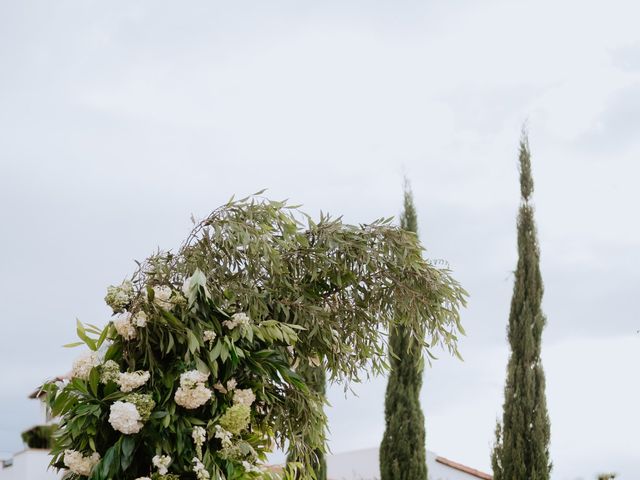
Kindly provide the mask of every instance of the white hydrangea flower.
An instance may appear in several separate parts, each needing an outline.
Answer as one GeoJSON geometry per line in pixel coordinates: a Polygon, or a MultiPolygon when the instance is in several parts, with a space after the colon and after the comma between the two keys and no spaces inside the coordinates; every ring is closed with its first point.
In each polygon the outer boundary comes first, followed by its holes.
{"type": "Polygon", "coordinates": [[[147,371],[137,371],[131,372],[120,373],[116,382],[120,387],[121,392],[130,392],[139,387],[143,385],[148,381],[150,377],[150,373],[147,371]]]}
{"type": "Polygon", "coordinates": [[[168,468],[171,463],[172,459],[169,455],[163,455],[161,456],[155,455],[152,460],[152,464],[157,468],[160,475],[166,475],[168,472],[168,468]]]}
{"type": "Polygon", "coordinates": [[[195,388],[190,389],[186,389],[179,387],[175,394],[174,399],[177,404],[188,409],[195,409],[205,404],[211,398],[212,392],[202,384],[198,384],[195,388]]]}
{"type": "Polygon", "coordinates": [[[239,326],[243,328],[249,327],[251,322],[249,316],[245,313],[239,312],[241,313],[236,313],[232,316],[230,320],[226,320],[222,322],[224,326],[231,330],[239,326]]]}
{"type": "Polygon", "coordinates": [[[251,389],[235,389],[233,400],[234,404],[242,404],[250,407],[256,399],[255,395],[251,389]]]}
{"type": "Polygon", "coordinates": [[[236,388],[237,384],[237,381],[234,379],[236,378],[231,378],[231,379],[227,381],[226,388],[228,391],[232,391],[236,388]]]}
{"type": "Polygon", "coordinates": [[[212,330],[205,330],[203,333],[203,337],[204,341],[209,343],[211,345],[215,340],[217,336],[216,332],[212,330]]]}
{"type": "Polygon", "coordinates": [[[100,364],[97,352],[86,352],[79,357],[73,362],[72,366],[72,370],[71,374],[72,378],[78,378],[84,380],[88,380],[92,369],[100,364]]]}
{"type": "Polygon", "coordinates": [[[114,429],[128,435],[137,433],[142,429],[143,425],[141,417],[135,405],[129,402],[118,401],[110,406],[110,415],[108,420],[114,429]]]}
{"type": "Polygon", "coordinates": [[[174,395],[174,399],[177,404],[188,409],[194,409],[204,405],[211,397],[212,391],[203,384],[207,381],[209,375],[196,370],[191,370],[180,375],[180,386],[174,395]]]}
{"type": "Polygon", "coordinates": [[[186,388],[194,388],[197,384],[206,382],[209,376],[209,373],[204,373],[198,370],[191,370],[181,374],[180,379],[180,386],[186,388]]]}
{"type": "Polygon", "coordinates": [[[118,334],[126,340],[130,340],[136,338],[137,334],[136,330],[131,321],[131,315],[129,312],[125,312],[118,315],[113,321],[114,326],[118,334]]]}
{"type": "Polygon", "coordinates": [[[139,311],[131,318],[131,322],[134,326],[142,328],[146,327],[148,318],[147,317],[146,313],[143,311],[139,311]]]}
{"type": "Polygon", "coordinates": [[[214,437],[222,441],[221,442],[223,447],[230,447],[232,444],[232,433],[226,430],[219,425],[215,425],[215,430],[214,437]]]}
{"type": "Polygon", "coordinates": [[[154,303],[159,307],[165,310],[170,311],[174,307],[174,303],[171,298],[173,293],[171,287],[164,285],[160,286],[153,286],[154,296],[154,303]]]}
{"type": "Polygon", "coordinates": [[[208,480],[210,479],[210,475],[208,471],[207,471],[201,461],[196,457],[195,456],[192,460],[194,464],[193,470],[196,474],[197,480],[208,480]]]}
{"type": "Polygon", "coordinates": [[[192,437],[194,442],[196,446],[201,446],[205,443],[206,439],[206,431],[203,427],[199,426],[195,426],[192,431],[192,437]]]}
{"type": "Polygon", "coordinates": [[[96,452],[86,456],[80,452],[73,450],[65,450],[64,457],[64,463],[67,468],[77,475],[89,476],[93,468],[100,460],[100,455],[96,452]]]}

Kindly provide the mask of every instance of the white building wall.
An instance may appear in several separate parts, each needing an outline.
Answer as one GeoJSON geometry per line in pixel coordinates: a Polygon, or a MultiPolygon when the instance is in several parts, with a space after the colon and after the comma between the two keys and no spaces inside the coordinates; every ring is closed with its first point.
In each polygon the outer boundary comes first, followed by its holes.
{"type": "MultiPolygon", "coordinates": [[[[337,454],[328,455],[327,460],[328,478],[331,480],[380,480],[379,465],[378,448],[372,448],[370,449],[360,450],[337,454]]],[[[429,480],[477,480],[479,478],[436,461],[437,456],[434,452],[427,451],[427,464],[429,480]]]]}
{"type": "Polygon", "coordinates": [[[0,480],[59,480],[62,475],[57,473],[52,469],[48,469],[51,458],[48,450],[40,449],[28,449],[13,456],[13,464],[4,468],[0,467],[0,480]]]}

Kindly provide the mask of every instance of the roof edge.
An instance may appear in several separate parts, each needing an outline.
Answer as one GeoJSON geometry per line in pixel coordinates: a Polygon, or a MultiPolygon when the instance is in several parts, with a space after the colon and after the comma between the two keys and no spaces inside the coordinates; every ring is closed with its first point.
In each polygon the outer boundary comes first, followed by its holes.
{"type": "Polygon", "coordinates": [[[455,469],[476,477],[485,480],[492,480],[493,478],[491,475],[472,468],[445,458],[446,457],[437,456],[435,460],[440,463],[448,466],[455,469]]]}

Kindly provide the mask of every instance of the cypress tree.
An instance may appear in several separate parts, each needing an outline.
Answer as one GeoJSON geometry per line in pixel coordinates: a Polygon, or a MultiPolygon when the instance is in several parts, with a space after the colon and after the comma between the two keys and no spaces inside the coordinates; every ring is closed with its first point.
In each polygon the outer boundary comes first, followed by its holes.
{"type": "Polygon", "coordinates": [[[541,309],[543,286],[539,264],[540,255],[534,218],[534,208],[530,202],[534,186],[531,171],[531,159],[527,135],[523,129],[519,151],[521,201],[517,223],[518,260],[512,297],[507,334],[511,350],[507,370],[507,376],[504,391],[503,418],[496,428],[496,439],[492,456],[494,480],[546,480],[550,479],[551,463],[549,457],[550,425],[547,410],[545,392],[545,378],[541,360],[541,338],[546,319],[541,309]]]}
{"type": "MultiPolygon", "coordinates": [[[[420,404],[419,395],[422,384],[422,353],[420,348],[404,327],[400,326],[390,332],[389,344],[391,369],[385,397],[385,432],[380,448],[380,464],[381,480],[427,480],[427,476],[424,417],[420,404]]],[[[404,198],[404,210],[401,216],[401,228],[417,234],[417,218],[412,193],[407,183],[405,183],[404,198]]]]}

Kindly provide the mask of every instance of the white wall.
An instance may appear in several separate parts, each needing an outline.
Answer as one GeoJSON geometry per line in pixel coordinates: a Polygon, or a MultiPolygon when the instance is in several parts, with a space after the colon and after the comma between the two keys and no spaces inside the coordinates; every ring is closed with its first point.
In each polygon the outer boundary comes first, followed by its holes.
{"type": "Polygon", "coordinates": [[[28,449],[13,456],[13,465],[5,468],[0,467],[0,480],[56,480],[60,479],[62,475],[57,473],[52,469],[47,469],[51,458],[48,450],[40,449],[28,449]]]}
{"type": "MultiPolygon", "coordinates": [[[[372,448],[370,449],[360,450],[330,455],[327,456],[328,479],[332,480],[379,480],[380,476],[379,471],[379,465],[378,448],[372,448]]],[[[477,477],[458,470],[436,461],[437,454],[427,451],[427,463],[429,480],[478,480],[477,477]]]]}

